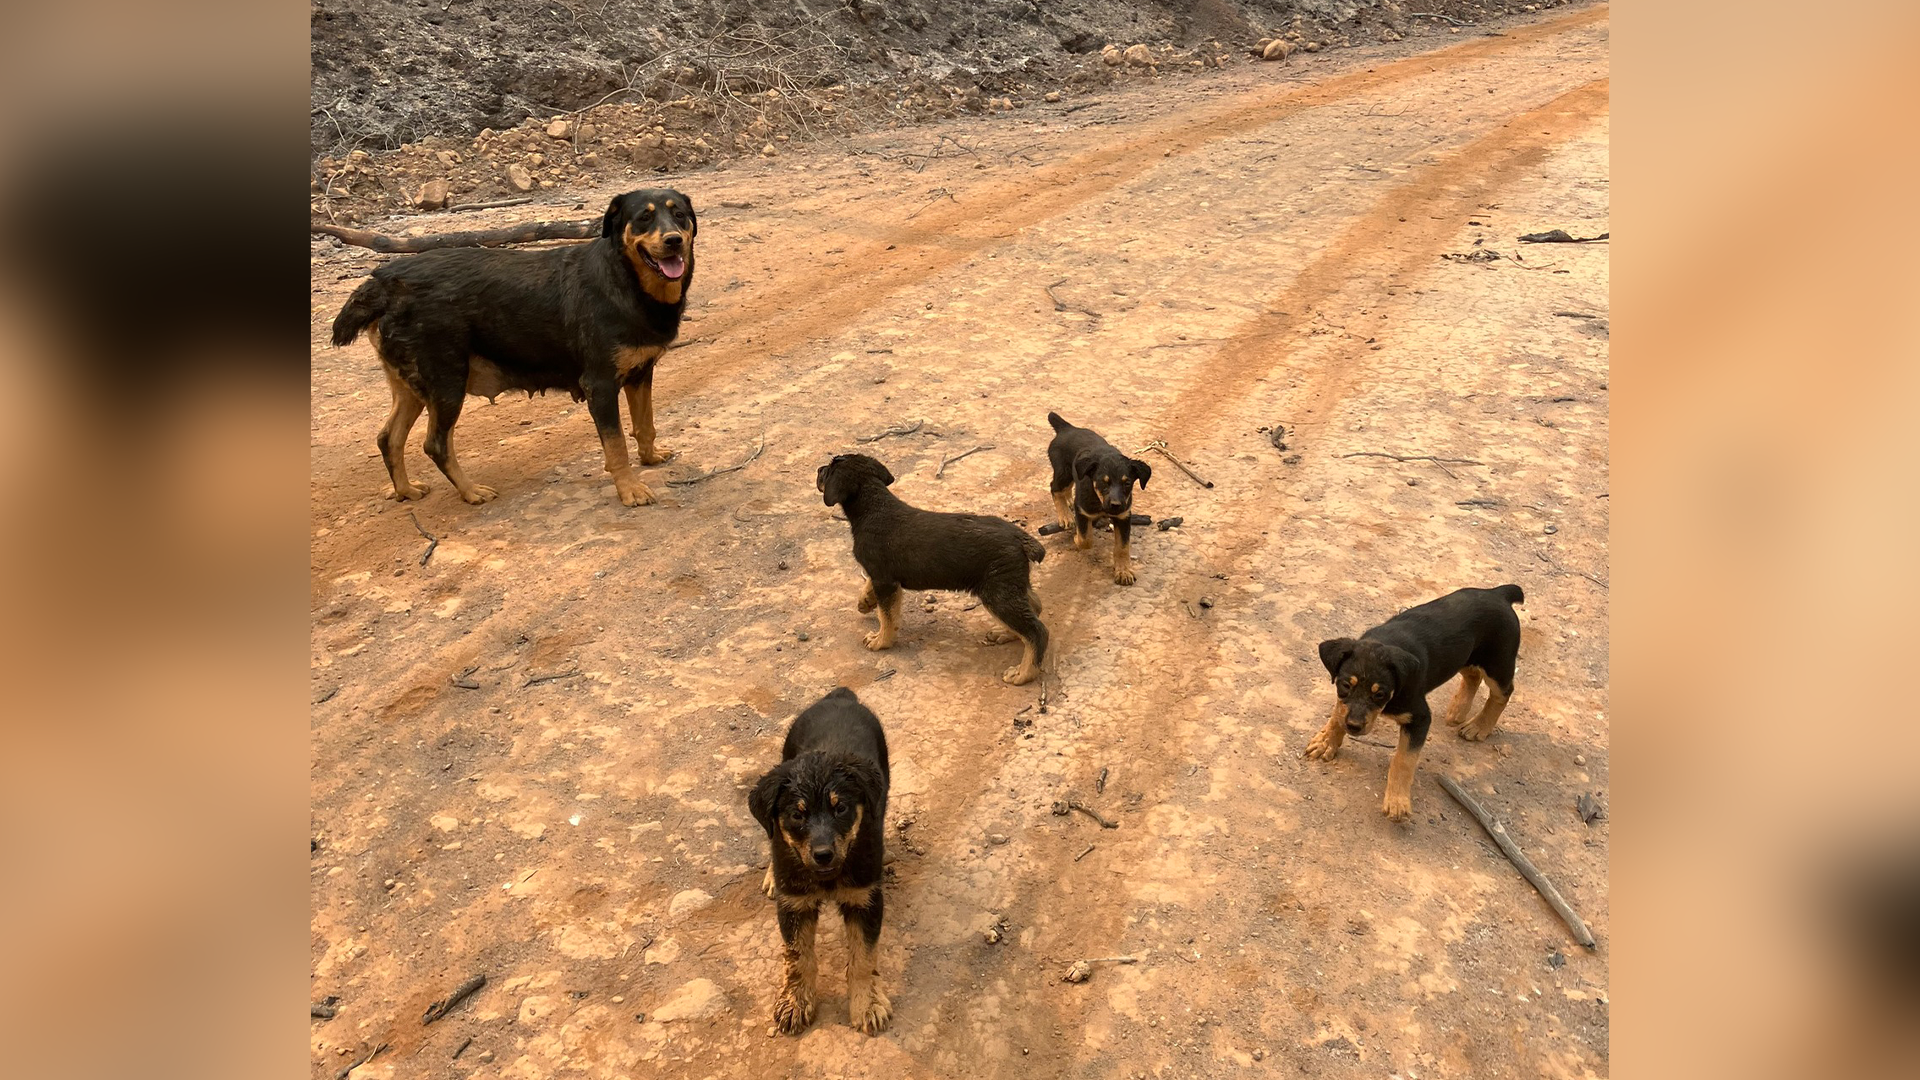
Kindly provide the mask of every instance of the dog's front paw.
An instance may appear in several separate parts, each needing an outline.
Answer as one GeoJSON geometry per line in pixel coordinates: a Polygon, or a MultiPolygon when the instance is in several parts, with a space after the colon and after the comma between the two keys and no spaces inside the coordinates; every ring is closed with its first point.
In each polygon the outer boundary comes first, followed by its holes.
{"type": "Polygon", "coordinates": [[[1073,545],[1076,549],[1083,550],[1091,549],[1092,541],[1090,533],[1082,533],[1076,532],[1073,538],[1073,545]]]}
{"type": "Polygon", "coordinates": [[[1129,586],[1135,583],[1136,577],[1134,571],[1129,567],[1127,568],[1119,568],[1114,571],[1113,580],[1118,585],[1129,586]]]}
{"type": "Polygon", "coordinates": [[[621,504],[633,507],[655,503],[655,495],[645,484],[629,476],[616,476],[615,485],[621,504]]]}
{"type": "Polygon", "coordinates": [[[1482,741],[1489,737],[1492,729],[1484,729],[1476,723],[1464,723],[1458,730],[1461,738],[1470,741],[1482,741]]]}
{"type": "Polygon", "coordinates": [[[1339,744],[1323,730],[1312,739],[1306,749],[1303,756],[1310,760],[1332,761],[1339,751],[1339,744]]]}
{"type": "Polygon", "coordinates": [[[474,505],[479,505],[497,498],[498,492],[493,488],[483,485],[472,485],[469,489],[459,492],[464,502],[474,505]]]}
{"type": "Polygon", "coordinates": [[[810,996],[795,995],[790,988],[782,992],[774,1011],[774,1020],[778,1029],[784,1034],[797,1034],[806,1028],[814,1018],[815,1004],[810,996]]]}
{"type": "Polygon", "coordinates": [[[1038,671],[1037,667],[1030,668],[1023,665],[1008,668],[1002,677],[1005,683],[1016,686],[1027,684],[1037,677],[1038,671]]]}
{"type": "Polygon", "coordinates": [[[886,1029],[891,1019],[891,1003],[886,995],[877,984],[872,986],[869,992],[869,999],[864,1008],[857,1003],[852,1004],[854,1011],[850,1017],[850,1024],[861,1032],[871,1035],[879,1034],[886,1029]]]}
{"type": "Polygon", "coordinates": [[[403,501],[423,499],[431,490],[428,485],[416,482],[409,482],[405,489],[395,488],[387,497],[392,500],[403,501]]]}
{"type": "Polygon", "coordinates": [[[650,448],[642,447],[638,454],[640,462],[648,467],[663,464],[674,458],[677,452],[673,450],[656,446],[650,448]]]}
{"type": "Polygon", "coordinates": [[[872,651],[881,651],[891,648],[894,643],[892,636],[886,634],[882,631],[875,631],[867,634],[864,639],[866,647],[872,651]]]}
{"type": "Polygon", "coordinates": [[[770,863],[766,871],[761,884],[761,890],[769,899],[773,899],[777,893],[773,868],[770,863]]]}
{"type": "Polygon", "coordinates": [[[1383,803],[1383,811],[1390,820],[1398,822],[1406,821],[1411,815],[1410,793],[1403,793],[1390,790],[1386,793],[1383,803]]]}

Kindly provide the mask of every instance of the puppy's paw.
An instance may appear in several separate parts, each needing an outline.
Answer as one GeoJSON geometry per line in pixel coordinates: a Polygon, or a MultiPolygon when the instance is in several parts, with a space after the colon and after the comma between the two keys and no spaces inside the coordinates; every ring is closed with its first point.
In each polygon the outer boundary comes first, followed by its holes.
{"type": "Polygon", "coordinates": [[[472,485],[469,489],[460,493],[463,501],[473,505],[479,505],[497,498],[498,492],[494,489],[484,485],[472,485]]]}
{"type": "Polygon", "coordinates": [[[869,1000],[863,1009],[855,1002],[852,1007],[857,1010],[850,1017],[851,1025],[866,1034],[875,1035],[885,1031],[891,1019],[891,1005],[889,999],[876,983],[869,991],[869,1000]]]}
{"type": "Polygon", "coordinates": [[[1484,729],[1475,723],[1465,723],[1458,729],[1460,737],[1469,741],[1483,741],[1491,735],[1491,729],[1484,729]]]}
{"type": "Polygon", "coordinates": [[[1383,803],[1383,811],[1390,820],[1398,822],[1406,821],[1411,815],[1410,793],[1399,793],[1389,790],[1386,794],[1383,803]]]}
{"type": "Polygon", "coordinates": [[[425,497],[431,490],[428,485],[416,482],[409,482],[406,488],[402,489],[397,488],[388,494],[387,499],[400,501],[417,500],[425,497]]]}
{"type": "Polygon", "coordinates": [[[648,486],[630,476],[616,476],[615,481],[616,490],[622,505],[632,507],[655,503],[655,496],[648,486]]]}
{"type": "Polygon", "coordinates": [[[858,599],[856,605],[857,611],[862,614],[872,613],[878,605],[877,599],[869,585],[858,599]]]}
{"type": "Polygon", "coordinates": [[[1468,716],[1465,712],[1456,714],[1449,714],[1445,719],[1445,724],[1449,727],[1456,728],[1460,728],[1468,722],[1468,716]]]}
{"type": "Polygon", "coordinates": [[[1115,569],[1113,576],[1114,582],[1118,585],[1129,586],[1135,583],[1136,577],[1134,571],[1130,567],[1115,569]]]}
{"type": "Polygon", "coordinates": [[[761,885],[761,891],[770,899],[774,899],[776,892],[776,886],[773,868],[770,864],[766,870],[761,885]]]}
{"type": "Polygon", "coordinates": [[[894,644],[893,637],[877,630],[867,634],[864,639],[865,646],[872,651],[881,651],[891,648],[894,644]]]}
{"type": "Polygon", "coordinates": [[[663,464],[673,459],[677,452],[673,450],[656,446],[650,449],[645,447],[640,448],[638,455],[641,465],[652,466],[663,464]]]}
{"type": "Polygon", "coordinates": [[[795,995],[790,989],[782,992],[774,1011],[774,1021],[777,1028],[784,1034],[796,1034],[804,1030],[814,1019],[815,1003],[810,996],[795,995]]]}
{"type": "Polygon", "coordinates": [[[1010,685],[1024,685],[1034,680],[1038,674],[1038,666],[1031,668],[1022,665],[1010,668],[1002,675],[1003,681],[1010,685]]]}
{"type": "Polygon", "coordinates": [[[1339,745],[1323,731],[1312,739],[1303,754],[1306,759],[1329,761],[1333,760],[1338,753],[1339,745]]]}
{"type": "Polygon", "coordinates": [[[1086,550],[1090,549],[1092,545],[1092,541],[1090,533],[1080,533],[1076,532],[1073,538],[1073,546],[1079,550],[1086,550]]]}
{"type": "Polygon", "coordinates": [[[980,640],[983,645],[1000,645],[1016,640],[1019,636],[1009,629],[993,629],[983,634],[980,640]]]}

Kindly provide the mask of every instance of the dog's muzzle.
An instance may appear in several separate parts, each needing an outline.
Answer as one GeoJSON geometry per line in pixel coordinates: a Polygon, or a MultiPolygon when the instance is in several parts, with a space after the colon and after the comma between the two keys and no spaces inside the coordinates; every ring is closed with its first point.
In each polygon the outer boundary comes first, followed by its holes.
{"type": "Polygon", "coordinates": [[[1350,734],[1357,735],[1365,734],[1370,727],[1375,714],[1370,710],[1364,711],[1358,715],[1357,720],[1354,711],[1349,708],[1346,714],[1345,727],[1350,734]]]}

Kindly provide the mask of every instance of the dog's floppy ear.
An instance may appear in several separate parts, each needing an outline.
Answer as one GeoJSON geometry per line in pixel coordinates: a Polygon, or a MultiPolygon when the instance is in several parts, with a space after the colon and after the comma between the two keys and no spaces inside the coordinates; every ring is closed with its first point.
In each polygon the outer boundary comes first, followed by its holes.
{"type": "Polygon", "coordinates": [[[1411,653],[1394,646],[1388,645],[1382,648],[1384,657],[1395,678],[1395,697],[1402,697],[1405,688],[1413,685],[1420,674],[1421,661],[1411,653]]]}
{"type": "Polygon", "coordinates": [[[626,213],[624,204],[625,194],[614,197],[610,204],[603,219],[602,237],[609,238],[620,235],[626,213]]]}
{"type": "Polygon", "coordinates": [[[775,819],[780,798],[786,785],[786,770],[784,765],[767,772],[757,783],[748,798],[748,807],[754,817],[770,835],[776,830],[775,819]]]}
{"type": "Polygon", "coordinates": [[[878,469],[883,483],[887,486],[892,486],[895,482],[895,478],[887,468],[876,460],[874,463],[878,469]]]}
{"type": "Polygon", "coordinates": [[[817,485],[822,493],[824,505],[833,506],[843,503],[853,492],[855,485],[843,458],[837,457],[821,468],[817,476],[817,485]]]}
{"type": "Polygon", "coordinates": [[[690,200],[683,193],[680,197],[684,200],[687,211],[690,224],[689,233],[690,239],[696,237],[698,229],[697,216],[690,200]]]}
{"type": "Polygon", "coordinates": [[[849,759],[842,760],[835,768],[836,777],[850,781],[860,794],[861,800],[875,816],[884,809],[886,796],[886,782],[875,765],[866,759],[849,759]]]}
{"type": "Polygon", "coordinates": [[[1087,451],[1082,451],[1076,455],[1073,465],[1074,473],[1077,477],[1084,478],[1090,477],[1098,466],[1098,460],[1097,456],[1087,451]]]}
{"type": "Polygon", "coordinates": [[[1134,475],[1138,480],[1140,486],[1143,490],[1148,484],[1152,471],[1150,465],[1140,459],[1128,459],[1134,475]]]}
{"type": "Polygon", "coordinates": [[[1330,676],[1337,676],[1340,668],[1357,649],[1358,642],[1350,637],[1323,641],[1318,645],[1320,657],[1330,676]]]}

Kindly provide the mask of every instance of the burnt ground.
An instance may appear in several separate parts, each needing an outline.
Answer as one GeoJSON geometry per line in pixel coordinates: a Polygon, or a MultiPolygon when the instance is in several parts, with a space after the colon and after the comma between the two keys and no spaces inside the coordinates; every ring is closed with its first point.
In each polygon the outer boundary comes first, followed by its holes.
{"type": "MultiPolygon", "coordinates": [[[[312,1076],[330,1076],[387,1043],[355,1076],[1084,1076],[1589,1077],[1609,1074],[1608,820],[1582,823],[1574,800],[1609,790],[1607,245],[1521,246],[1514,237],[1554,226],[1585,236],[1608,228],[1608,11],[1574,7],[1496,29],[1331,51],[907,130],[842,137],[672,178],[704,207],[686,343],[661,361],[659,428],[679,458],[644,474],[662,502],[629,511],[615,501],[584,409],[559,397],[473,402],[459,428],[465,468],[502,495],[480,508],[459,503],[413,445],[414,474],[437,489],[420,504],[393,504],[373,443],[387,396],[369,347],[324,344],[337,307],[379,256],[320,240],[312,246],[312,996],[339,998],[339,1015],[312,1023],[312,1076]],[[1136,586],[1111,584],[1103,536],[1087,554],[1054,535],[1035,577],[1057,648],[1045,690],[999,683],[1017,647],[978,645],[986,620],[961,596],[909,597],[900,646],[870,654],[847,535],[813,490],[813,470],[831,454],[862,447],[888,462],[909,502],[1047,522],[1046,410],[1098,428],[1129,450],[1164,437],[1214,488],[1160,467],[1136,509],[1183,525],[1135,532],[1136,586]],[[822,1015],[799,1039],[767,1033],[781,963],[771,906],[757,890],[766,846],[744,803],[795,711],[844,682],[885,719],[895,756],[888,917],[879,959],[897,1019],[876,1039],[847,1028],[838,919],[822,921],[822,1015]],[[1496,735],[1479,745],[1436,731],[1422,764],[1409,825],[1379,814],[1388,750],[1354,743],[1332,764],[1299,757],[1331,704],[1314,645],[1457,586],[1507,582],[1526,588],[1519,687],[1496,735]],[[1601,944],[1584,951],[1432,778],[1444,771],[1477,794],[1587,918],[1601,944]],[[443,1022],[421,1027],[424,1007],[476,971],[490,984],[443,1022]],[[1049,808],[1071,791],[1120,823],[1113,831],[1049,808]],[[1075,958],[1140,955],[1065,985],[1075,958]],[[744,461],[747,467],[690,487],[666,484],[744,461]],[[919,418],[914,435],[856,441],[919,418]]],[[[532,206],[382,222],[387,229],[509,223],[602,204],[632,178],[583,173],[532,206]]]]}

